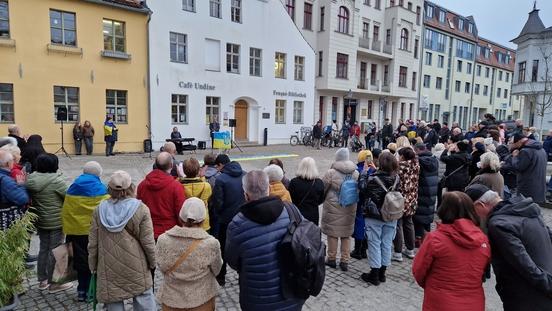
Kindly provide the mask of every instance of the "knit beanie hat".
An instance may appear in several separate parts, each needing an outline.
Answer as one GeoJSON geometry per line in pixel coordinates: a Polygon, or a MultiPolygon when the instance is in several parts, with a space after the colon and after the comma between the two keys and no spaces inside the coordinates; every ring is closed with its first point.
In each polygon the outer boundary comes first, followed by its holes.
{"type": "Polygon", "coordinates": [[[335,161],[337,162],[344,161],[348,161],[350,156],[348,148],[341,148],[336,152],[335,157],[335,161]]]}
{"type": "Polygon", "coordinates": [[[359,163],[361,162],[365,162],[367,158],[370,160],[374,159],[373,158],[372,153],[370,150],[364,150],[360,151],[357,158],[359,163]]]}
{"type": "Polygon", "coordinates": [[[103,170],[101,166],[98,162],[94,161],[90,161],[86,163],[83,168],[83,173],[88,174],[94,175],[100,177],[102,176],[103,170]]]}

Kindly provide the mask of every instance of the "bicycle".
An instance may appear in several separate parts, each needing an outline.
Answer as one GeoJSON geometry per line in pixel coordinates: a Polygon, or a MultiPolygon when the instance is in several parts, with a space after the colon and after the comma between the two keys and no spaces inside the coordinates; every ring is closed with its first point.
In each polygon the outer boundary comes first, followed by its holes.
{"type": "Polygon", "coordinates": [[[290,140],[290,145],[293,146],[300,144],[308,145],[309,143],[312,144],[312,132],[311,128],[307,127],[301,127],[300,131],[296,131],[294,135],[291,135],[290,140]]]}

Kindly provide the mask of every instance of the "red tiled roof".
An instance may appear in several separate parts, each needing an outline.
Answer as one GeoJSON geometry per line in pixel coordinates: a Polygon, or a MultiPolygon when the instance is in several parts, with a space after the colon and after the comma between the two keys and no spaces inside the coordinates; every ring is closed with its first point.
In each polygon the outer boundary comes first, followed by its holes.
{"type": "Polygon", "coordinates": [[[515,58],[516,54],[513,50],[506,48],[491,41],[483,38],[479,37],[477,41],[478,45],[486,46],[490,46],[493,51],[488,59],[485,58],[480,55],[476,55],[476,62],[480,63],[510,71],[514,71],[515,67],[515,58]],[[509,64],[505,64],[499,63],[496,52],[500,52],[504,54],[509,54],[511,59],[509,64]]]}
{"type": "Polygon", "coordinates": [[[424,24],[443,31],[471,41],[476,41],[476,35],[472,33],[468,32],[467,21],[473,24],[475,30],[475,23],[467,18],[459,15],[453,12],[446,11],[446,17],[444,23],[439,22],[438,17],[438,10],[442,9],[438,6],[434,6],[435,10],[433,18],[430,19],[424,16],[424,24]],[[466,20],[465,27],[461,30],[457,28],[457,22],[456,22],[459,17],[466,20]]]}
{"type": "Polygon", "coordinates": [[[140,0],[103,0],[103,2],[119,4],[120,5],[136,8],[144,8],[140,0]]]}

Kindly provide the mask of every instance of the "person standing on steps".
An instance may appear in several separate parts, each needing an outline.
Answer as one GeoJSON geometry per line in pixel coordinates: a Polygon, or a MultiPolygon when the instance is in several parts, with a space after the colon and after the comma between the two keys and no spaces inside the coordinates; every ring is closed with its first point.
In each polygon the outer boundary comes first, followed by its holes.
{"type": "Polygon", "coordinates": [[[106,144],[106,148],[105,152],[106,156],[112,156],[114,155],[113,151],[115,143],[117,139],[117,128],[112,120],[112,116],[107,116],[105,121],[104,124],[104,140],[106,144]]]}
{"type": "Polygon", "coordinates": [[[85,146],[87,155],[92,155],[93,151],[93,138],[95,134],[95,131],[93,127],[90,122],[90,121],[86,120],[82,128],[85,146]]]}
{"type": "Polygon", "coordinates": [[[211,149],[214,150],[214,133],[219,132],[220,130],[220,124],[216,115],[212,115],[214,116],[211,116],[211,121],[209,124],[209,128],[211,140],[211,149]]]}
{"type": "Polygon", "coordinates": [[[81,155],[82,145],[83,137],[84,139],[83,133],[83,129],[79,121],[76,121],[73,128],[73,135],[75,147],[75,155],[81,155]]]}

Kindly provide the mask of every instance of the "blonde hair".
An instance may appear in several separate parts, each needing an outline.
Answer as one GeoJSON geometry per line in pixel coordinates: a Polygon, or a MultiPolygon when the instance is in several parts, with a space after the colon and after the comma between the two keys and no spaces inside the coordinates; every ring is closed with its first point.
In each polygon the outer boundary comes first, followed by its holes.
{"type": "Polygon", "coordinates": [[[397,149],[400,148],[406,147],[410,147],[411,146],[410,142],[408,138],[404,136],[399,136],[396,141],[397,149]]]}
{"type": "Polygon", "coordinates": [[[486,153],[482,154],[480,158],[481,168],[489,168],[494,171],[499,171],[500,167],[500,161],[498,157],[495,153],[491,152],[484,152],[486,153]]]}
{"type": "Polygon", "coordinates": [[[299,162],[298,167],[296,172],[296,176],[303,178],[307,180],[312,180],[316,179],[319,175],[319,173],[314,159],[310,157],[305,157],[299,162]]]}
{"type": "Polygon", "coordinates": [[[0,148],[8,152],[13,156],[14,160],[16,160],[20,159],[21,156],[21,152],[20,148],[16,145],[12,144],[8,144],[1,147],[0,148]]]}

